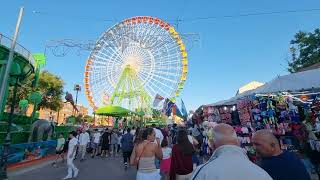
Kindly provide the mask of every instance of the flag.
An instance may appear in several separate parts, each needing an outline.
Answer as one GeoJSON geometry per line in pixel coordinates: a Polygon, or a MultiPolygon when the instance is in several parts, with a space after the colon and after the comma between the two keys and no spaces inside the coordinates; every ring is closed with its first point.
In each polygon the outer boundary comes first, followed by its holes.
{"type": "Polygon", "coordinates": [[[181,100],[181,107],[182,105],[181,110],[182,115],[186,121],[186,118],[187,120],[188,115],[185,105],[182,99],[181,100]]]}
{"type": "Polygon", "coordinates": [[[175,103],[172,108],[173,115],[175,115],[179,117],[184,119],[184,117],[180,110],[179,109],[175,103]]]}
{"type": "Polygon", "coordinates": [[[157,107],[162,100],[164,99],[161,95],[157,94],[156,95],[153,103],[153,107],[157,107]]]}
{"type": "Polygon", "coordinates": [[[170,116],[172,112],[172,108],[174,104],[173,102],[168,99],[166,99],[164,103],[163,112],[165,115],[170,116]]]}
{"type": "Polygon", "coordinates": [[[162,113],[165,114],[169,100],[170,99],[166,98],[163,104],[162,113]]]}

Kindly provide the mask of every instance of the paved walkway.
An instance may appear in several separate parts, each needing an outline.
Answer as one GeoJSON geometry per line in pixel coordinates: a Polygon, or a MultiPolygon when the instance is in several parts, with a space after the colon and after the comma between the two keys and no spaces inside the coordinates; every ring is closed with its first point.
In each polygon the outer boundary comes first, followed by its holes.
{"type": "MultiPolygon", "coordinates": [[[[78,177],[73,179],[82,180],[99,180],[103,179],[114,180],[134,180],[136,173],[135,167],[130,167],[126,172],[124,169],[122,161],[123,161],[121,157],[116,157],[104,158],[96,157],[93,159],[88,157],[86,161],[80,162],[79,160],[75,160],[75,164],[80,170],[78,177]]],[[[57,164],[60,166],[56,168],[49,165],[30,171],[20,175],[11,176],[9,179],[12,180],[54,180],[61,179],[67,175],[67,168],[66,164],[57,164]]]]}

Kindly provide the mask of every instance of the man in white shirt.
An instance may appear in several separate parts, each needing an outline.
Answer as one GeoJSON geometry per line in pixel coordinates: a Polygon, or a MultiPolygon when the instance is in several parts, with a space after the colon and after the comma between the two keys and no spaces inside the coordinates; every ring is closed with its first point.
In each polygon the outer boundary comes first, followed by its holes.
{"type": "Polygon", "coordinates": [[[134,137],[136,132],[135,127],[133,127],[132,126],[132,128],[130,132],[134,137]]]}
{"type": "Polygon", "coordinates": [[[73,131],[69,133],[69,136],[70,140],[68,146],[67,159],[68,173],[66,177],[62,179],[65,179],[63,180],[74,178],[78,176],[79,171],[75,166],[73,162],[74,158],[75,158],[76,150],[78,145],[78,141],[76,137],[77,135],[78,134],[74,131],[73,131]]]}
{"type": "Polygon", "coordinates": [[[79,144],[78,153],[81,157],[80,161],[83,161],[86,153],[87,144],[90,142],[90,138],[88,133],[87,133],[85,129],[82,129],[81,135],[80,133],[78,140],[79,138],[79,144]]]}
{"type": "MultiPolygon", "coordinates": [[[[159,139],[159,143],[160,143],[159,146],[160,146],[162,142],[164,137],[161,131],[162,130],[157,129],[155,124],[152,124],[152,126],[155,132],[155,138],[156,136],[154,143],[157,143],[158,142],[157,139],[159,139]]],[[[155,161],[156,168],[159,169],[160,169],[160,161],[161,160],[157,159],[155,161]]]]}
{"type": "Polygon", "coordinates": [[[232,126],[225,124],[221,123],[214,127],[212,131],[213,137],[213,142],[210,142],[210,144],[215,151],[211,157],[208,162],[198,167],[193,173],[191,180],[238,180],[273,180],[268,173],[250,161],[244,151],[240,146],[236,133],[232,126]]]}
{"type": "Polygon", "coordinates": [[[99,133],[97,129],[95,129],[95,133],[93,135],[93,139],[92,148],[93,148],[91,157],[94,158],[94,155],[95,157],[98,153],[98,151],[100,140],[101,135],[100,132],[99,133]]]}
{"type": "MultiPolygon", "coordinates": [[[[155,132],[156,139],[159,139],[160,140],[160,144],[161,144],[164,137],[161,131],[162,130],[157,129],[155,124],[152,124],[152,126],[155,132]]],[[[156,140],[155,142],[157,142],[156,140]]]]}

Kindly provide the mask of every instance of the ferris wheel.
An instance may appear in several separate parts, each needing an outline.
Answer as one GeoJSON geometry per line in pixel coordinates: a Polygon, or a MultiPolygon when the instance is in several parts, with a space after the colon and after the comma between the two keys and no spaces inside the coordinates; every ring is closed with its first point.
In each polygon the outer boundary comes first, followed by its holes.
{"type": "Polygon", "coordinates": [[[90,105],[94,109],[109,104],[116,104],[130,109],[134,109],[143,101],[149,100],[158,95],[167,98],[175,99],[180,93],[184,86],[188,70],[187,51],[180,36],[174,27],[160,19],[146,16],[139,16],[126,19],[107,30],[98,40],[87,61],[85,68],[84,79],[86,95],[90,105]]]}

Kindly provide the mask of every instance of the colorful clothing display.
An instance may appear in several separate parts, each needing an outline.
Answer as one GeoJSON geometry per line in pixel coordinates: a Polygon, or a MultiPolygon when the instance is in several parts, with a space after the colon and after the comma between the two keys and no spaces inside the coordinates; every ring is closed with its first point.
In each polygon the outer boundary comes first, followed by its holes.
{"type": "MultiPolygon", "coordinates": [[[[242,147],[247,153],[249,160],[256,161],[255,152],[251,142],[251,139],[253,132],[261,129],[268,129],[273,132],[280,142],[281,149],[296,152],[306,152],[305,149],[309,145],[313,157],[320,157],[320,141],[316,138],[320,138],[320,93],[314,95],[299,97],[303,95],[291,95],[287,93],[280,93],[276,94],[261,94],[250,97],[246,97],[237,101],[233,104],[214,106],[204,107],[204,115],[209,121],[227,123],[233,126],[236,132],[242,147]]],[[[211,138],[207,132],[205,135],[204,142],[211,138]]],[[[320,167],[320,162],[314,160],[313,163],[319,167],[320,167]]],[[[206,147],[202,147],[204,152],[206,147]]],[[[210,153],[210,150],[206,151],[210,153]]]]}

